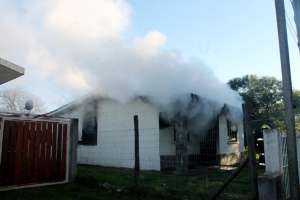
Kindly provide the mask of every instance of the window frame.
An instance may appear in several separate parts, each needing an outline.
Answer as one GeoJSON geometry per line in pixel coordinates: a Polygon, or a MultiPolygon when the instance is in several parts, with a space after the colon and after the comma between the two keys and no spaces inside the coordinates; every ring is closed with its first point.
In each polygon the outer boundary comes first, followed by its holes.
{"type": "Polygon", "coordinates": [[[97,104],[95,101],[93,109],[87,110],[89,109],[85,109],[84,113],[82,117],[82,128],[81,132],[82,132],[80,140],[78,143],[78,144],[86,146],[97,146],[98,142],[98,119],[97,104]],[[89,124],[84,124],[86,123],[91,123],[89,124]],[[89,127],[89,126],[93,126],[94,127],[89,127]]]}
{"type": "Polygon", "coordinates": [[[233,123],[229,120],[227,120],[227,141],[229,144],[238,143],[238,128],[236,131],[232,131],[231,128],[232,124],[237,125],[233,123]]]}

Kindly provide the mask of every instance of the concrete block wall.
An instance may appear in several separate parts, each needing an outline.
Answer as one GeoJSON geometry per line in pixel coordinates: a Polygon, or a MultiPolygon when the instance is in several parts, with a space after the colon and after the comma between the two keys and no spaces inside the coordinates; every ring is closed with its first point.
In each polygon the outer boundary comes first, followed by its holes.
{"type": "MultiPolygon", "coordinates": [[[[160,129],[159,141],[160,145],[160,154],[161,156],[174,155],[175,157],[176,153],[176,145],[174,139],[174,128],[172,127],[168,127],[166,128],[160,129]]],[[[188,154],[199,154],[200,152],[200,136],[194,134],[190,134],[190,139],[188,143],[188,154]]]]}
{"type": "MultiPolygon", "coordinates": [[[[264,147],[265,159],[266,173],[282,173],[284,165],[283,160],[283,156],[287,156],[287,148],[286,144],[284,144],[283,134],[278,131],[275,129],[272,129],[268,130],[264,130],[264,147]]],[[[296,140],[297,148],[298,168],[298,173],[300,173],[300,136],[297,136],[296,140]]],[[[300,178],[299,176],[299,180],[300,182],[300,178]]]]}
{"type": "Polygon", "coordinates": [[[174,137],[174,128],[172,127],[168,127],[166,128],[160,129],[160,133],[159,137],[160,137],[159,141],[160,149],[160,154],[161,156],[174,155],[175,157],[176,153],[176,147],[174,137]]]}
{"type": "Polygon", "coordinates": [[[139,118],[140,166],[142,170],[160,170],[159,141],[159,121],[158,112],[151,106],[140,101],[136,101],[124,104],[112,101],[101,101],[98,106],[98,129],[97,146],[88,146],[80,145],[78,149],[78,157],[79,163],[115,167],[134,168],[134,129],[133,116],[137,114],[139,118]]]}
{"type": "Polygon", "coordinates": [[[227,119],[225,115],[221,115],[220,117],[219,115],[219,152],[217,153],[222,154],[224,154],[239,153],[244,151],[244,130],[242,122],[238,123],[237,125],[238,127],[237,142],[231,143],[228,142],[228,134],[227,123],[227,119]]]}
{"type": "Polygon", "coordinates": [[[280,172],[282,171],[281,166],[281,152],[280,135],[277,130],[271,129],[273,130],[264,130],[264,148],[265,162],[266,172],[269,173],[273,173],[280,172]]]}
{"type": "MultiPolygon", "coordinates": [[[[140,163],[141,169],[148,170],[160,170],[160,155],[175,155],[176,153],[173,130],[171,127],[159,130],[159,112],[151,105],[139,100],[128,103],[121,103],[110,100],[99,101],[98,110],[98,127],[97,146],[78,145],[78,162],[82,164],[100,165],[104,166],[117,167],[133,168],[134,164],[134,132],[133,115],[139,115],[140,142],[140,163]]],[[[220,131],[218,147],[218,153],[222,155],[241,152],[243,149],[243,126],[239,123],[238,142],[235,144],[228,144],[227,135],[227,125],[226,118],[221,116],[219,120],[219,127],[220,131]]],[[[80,141],[81,138],[84,106],[81,107],[61,116],[72,118],[79,118],[79,125],[78,137],[80,141]]],[[[188,149],[188,154],[196,154],[200,152],[199,142],[200,138],[196,135],[191,134],[188,149]]]]}
{"type": "Polygon", "coordinates": [[[220,165],[231,165],[235,164],[240,161],[241,154],[244,150],[244,130],[243,123],[241,122],[237,123],[238,132],[237,135],[237,142],[228,142],[228,136],[227,119],[225,115],[220,115],[219,118],[219,133],[218,150],[217,154],[219,155],[220,159],[220,165]]]}

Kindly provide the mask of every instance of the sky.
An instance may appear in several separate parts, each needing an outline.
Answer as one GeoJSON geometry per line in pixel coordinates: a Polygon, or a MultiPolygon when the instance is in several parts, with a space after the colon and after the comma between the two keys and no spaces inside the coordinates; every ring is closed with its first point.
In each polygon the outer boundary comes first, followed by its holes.
{"type": "MultiPolygon", "coordinates": [[[[225,82],[234,77],[238,77],[247,74],[256,74],[264,76],[274,76],[281,79],[280,61],[279,56],[277,29],[274,0],[254,0],[250,1],[242,0],[212,1],[200,0],[190,0],[186,1],[178,0],[166,0],[162,1],[158,0],[146,1],[132,0],[131,4],[133,8],[133,21],[131,26],[132,30],[131,34],[142,34],[149,29],[157,29],[167,36],[168,40],[165,47],[179,51],[188,59],[200,59],[212,68],[218,77],[225,82]]],[[[300,83],[299,79],[300,69],[300,58],[298,49],[295,40],[297,35],[288,29],[290,50],[291,67],[294,87],[300,89],[300,83]]],[[[293,12],[289,1],[286,0],[286,13],[293,26],[293,12]]]]}
{"type": "MultiPolygon", "coordinates": [[[[177,94],[189,91],[199,92],[203,95],[219,98],[223,98],[227,101],[232,101],[237,97],[222,85],[232,78],[250,74],[256,74],[262,76],[274,76],[281,80],[281,75],[274,0],[234,0],[218,1],[196,0],[153,0],[149,1],[133,0],[46,0],[42,1],[34,0],[1,0],[0,5],[1,18],[0,36],[3,40],[0,44],[0,56],[26,68],[25,76],[4,85],[1,89],[8,89],[17,88],[27,90],[42,99],[50,110],[79,97],[90,91],[96,91],[119,98],[143,91],[153,96],[162,96],[162,94],[170,93],[165,99],[177,94]],[[187,83],[180,85],[176,84],[180,80],[187,83]],[[178,89],[178,93],[168,91],[178,89]],[[205,86],[208,90],[204,91],[205,86]]],[[[293,21],[293,14],[290,3],[286,0],[287,18],[289,23],[288,31],[293,87],[300,90],[300,82],[297,77],[300,73],[300,56],[296,43],[295,27],[293,21]]]]}

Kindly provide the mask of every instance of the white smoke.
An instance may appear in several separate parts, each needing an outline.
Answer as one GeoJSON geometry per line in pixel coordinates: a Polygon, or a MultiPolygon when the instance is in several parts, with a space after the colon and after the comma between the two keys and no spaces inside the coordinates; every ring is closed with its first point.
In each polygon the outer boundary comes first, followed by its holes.
{"type": "MultiPolygon", "coordinates": [[[[210,68],[201,62],[193,62],[185,60],[176,52],[161,49],[167,41],[167,36],[156,30],[151,30],[144,36],[133,38],[124,38],[124,34],[130,27],[130,20],[131,12],[129,4],[126,0],[45,0],[41,1],[35,0],[24,0],[22,5],[15,6],[17,1],[5,0],[0,9],[2,16],[0,20],[0,36],[3,40],[0,44],[0,56],[8,59],[26,67],[26,76],[12,85],[25,85],[32,90],[39,96],[46,96],[46,101],[53,103],[62,96],[74,99],[81,95],[92,93],[104,95],[123,101],[138,95],[147,96],[154,102],[163,107],[170,104],[173,100],[181,96],[193,93],[219,103],[216,109],[220,110],[224,103],[239,107],[241,103],[241,98],[225,84],[219,81],[210,68]]],[[[211,110],[205,113],[216,113],[211,110]]]]}

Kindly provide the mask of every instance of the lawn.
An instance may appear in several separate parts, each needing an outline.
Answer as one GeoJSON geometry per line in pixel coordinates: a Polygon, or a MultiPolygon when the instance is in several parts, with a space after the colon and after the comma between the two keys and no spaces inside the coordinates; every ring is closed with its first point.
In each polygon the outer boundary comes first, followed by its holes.
{"type": "MultiPolygon", "coordinates": [[[[155,172],[142,172],[140,176],[139,183],[140,187],[137,188],[133,187],[134,180],[132,175],[132,171],[123,169],[117,169],[87,166],[79,166],[78,171],[78,175],[75,182],[71,184],[60,185],[4,192],[0,192],[1,200],[39,200],[43,199],[48,200],[77,200],[81,199],[88,200],[99,200],[103,199],[112,200],[112,199],[123,200],[146,199],[144,200],[157,199],[182,199],[186,200],[203,199],[208,199],[222,184],[231,171],[211,170],[205,171],[203,175],[183,176],[177,176],[170,174],[155,172]]],[[[249,193],[249,189],[247,169],[244,169],[237,179],[227,188],[220,199],[247,199],[249,193]]]]}

